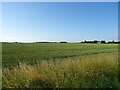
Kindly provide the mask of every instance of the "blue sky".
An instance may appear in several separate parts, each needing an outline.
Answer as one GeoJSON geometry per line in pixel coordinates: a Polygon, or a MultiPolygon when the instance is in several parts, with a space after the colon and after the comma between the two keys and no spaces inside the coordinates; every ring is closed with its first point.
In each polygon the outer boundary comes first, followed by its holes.
{"type": "Polygon", "coordinates": [[[24,42],[43,41],[67,41],[71,42],[89,40],[117,40],[118,34],[118,9],[117,2],[67,2],[49,2],[45,3],[41,2],[21,2],[23,3],[17,2],[4,2],[2,8],[2,22],[3,26],[2,35],[2,41],[20,41],[24,42]]]}

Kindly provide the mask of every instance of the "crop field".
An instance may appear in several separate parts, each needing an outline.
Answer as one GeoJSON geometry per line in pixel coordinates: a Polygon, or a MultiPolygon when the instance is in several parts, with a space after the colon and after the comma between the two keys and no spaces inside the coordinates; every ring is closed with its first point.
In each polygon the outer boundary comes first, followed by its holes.
{"type": "Polygon", "coordinates": [[[2,84],[4,88],[116,88],[120,87],[120,83],[118,81],[118,45],[116,44],[93,44],[73,43],[20,43],[3,43],[2,46],[2,57],[3,79],[2,84]]]}

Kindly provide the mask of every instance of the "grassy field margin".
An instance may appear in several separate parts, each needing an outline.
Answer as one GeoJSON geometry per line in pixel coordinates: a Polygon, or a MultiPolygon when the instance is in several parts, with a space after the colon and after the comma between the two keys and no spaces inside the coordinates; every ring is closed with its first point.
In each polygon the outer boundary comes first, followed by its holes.
{"type": "Polygon", "coordinates": [[[13,69],[6,69],[8,68],[3,69],[3,87],[8,88],[118,88],[120,87],[120,83],[118,81],[118,54],[116,53],[111,53],[106,54],[102,54],[94,55],[87,56],[83,58],[75,58],[75,60],[71,58],[70,58],[63,60],[62,59],[51,61],[42,61],[36,65],[32,66],[33,65],[28,65],[24,63],[19,64],[18,66],[13,69]]]}

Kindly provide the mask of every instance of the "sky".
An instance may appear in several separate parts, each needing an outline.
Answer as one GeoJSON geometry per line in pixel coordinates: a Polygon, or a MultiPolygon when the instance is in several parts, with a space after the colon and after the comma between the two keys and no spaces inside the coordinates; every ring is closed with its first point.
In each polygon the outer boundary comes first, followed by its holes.
{"type": "Polygon", "coordinates": [[[3,3],[2,4],[2,32],[1,36],[3,42],[27,42],[48,41],[65,41],[72,42],[88,40],[107,40],[105,41],[113,40],[117,40],[118,38],[118,3],[116,2],[5,2],[3,3]]]}

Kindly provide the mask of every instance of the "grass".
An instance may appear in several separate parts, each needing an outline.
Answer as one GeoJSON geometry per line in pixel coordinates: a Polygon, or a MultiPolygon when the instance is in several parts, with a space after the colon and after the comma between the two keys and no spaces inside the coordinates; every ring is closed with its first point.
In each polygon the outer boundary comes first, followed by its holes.
{"type": "Polygon", "coordinates": [[[120,83],[118,81],[118,71],[119,73],[118,66],[119,66],[118,61],[118,45],[116,44],[90,44],[70,43],[36,43],[32,44],[28,43],[23,44],[15,43],[4,43],[2,46],[3,51],[2,54],[2,67],[3,65],[2,84],[3,88],[118,88],[120,87],[120,83]]]}
{"type": "Polygon", "coordinates": [[[20,62],[33,65],[37,63],[35,62],[39,62],[43,60],[48,60],[46,61],[52,60],[68,58],[73,58],[78,57],[91,55],[96,54],[106,53],[117,52],[118,48],[118,45],[116,44],[88,44],[72,43],[33,43],[35,44],[29,43],[20,44],[10,43],[4,43],[2,46],[2,58],[3,68],[11,68],[17,66],[19,63],[20,62]]]}
{"type": "Polygon", "coordinates": [[[43,62],[36,64],[38,65],[31,66],[33,65],[28,65],[24,63],[18,64],[20,65],[11,70],[9,69],[3,69],[3,87],[10,88],[118,88],[120,87],[120,83],[118,81],[118,64],[117,60],[118,54],[116,53],[113,53],[109,54],[104,54],[92,55],[79,59],[81,58],[75,59],[77,60],[70,59],[51,61],[41,61],[43,62]]]}

